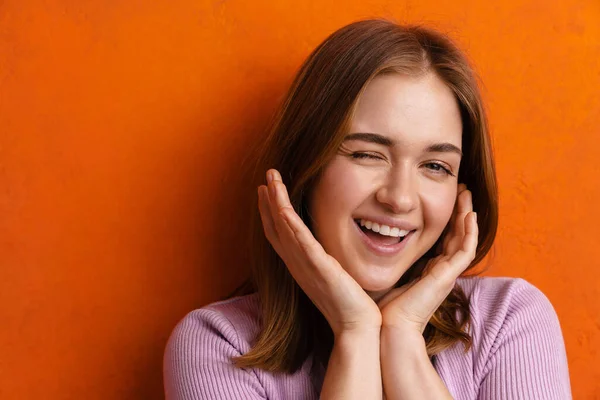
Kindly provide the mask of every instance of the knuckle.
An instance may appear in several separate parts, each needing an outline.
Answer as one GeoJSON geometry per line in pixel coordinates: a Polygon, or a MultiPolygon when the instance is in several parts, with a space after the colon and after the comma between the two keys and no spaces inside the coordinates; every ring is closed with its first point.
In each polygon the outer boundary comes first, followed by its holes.
{"type": "Polygon", "coordinates": [[[311,253],[313,252],[315,248],[315,244],[314,242],[310,240],[306,240],[306,238],[303,239],[305,240],[300,241],[299,244],[302,250],[306,253],[311,253]]]}
{"type": "Polygon", "coordinates": [[[285,185],[282,181],[277,180],[272,183],[278,192],[281,191],[282,191],[287,194],[287,189],[285,185]]]}
{"type": "Polygon", "coordinates": [[[286,218],[286,214],[294,212],[294,209],[289,205],[285,205],[281,206],[277,206],[277,211],[280,216],[284,218],[286,218]]]}

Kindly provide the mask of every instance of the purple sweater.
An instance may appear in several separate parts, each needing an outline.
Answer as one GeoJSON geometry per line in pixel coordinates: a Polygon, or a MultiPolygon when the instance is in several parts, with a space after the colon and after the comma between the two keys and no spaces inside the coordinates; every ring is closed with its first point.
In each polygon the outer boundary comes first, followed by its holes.
{"type": "MultiPolygon", "coordinates": [[[[508,399],[529,400],[572,399],[565,347],[557,315],[547,297],[538,289],[523,279],[507,278],[475,277],[458,279],[459,284],[470,299],[472,348],[466,355],[462,343],[457,343],[434,357],[434,367],[455,399],[508,399]]],[[[253,294],[215,303],[191,312],[181,320],[174,330],[166,347],[164,362],[164,381],[167,400],[215,399],[269,399],[273,400],[302,399],[318,399],[325,371],[310,373],[311,357],[300,370],[293,374],[274,374],[259,369],[243,370],[233,366],[229,358],[248,352],[260,329],[258,321],[259,307],[257,295],[253,294]]]]}

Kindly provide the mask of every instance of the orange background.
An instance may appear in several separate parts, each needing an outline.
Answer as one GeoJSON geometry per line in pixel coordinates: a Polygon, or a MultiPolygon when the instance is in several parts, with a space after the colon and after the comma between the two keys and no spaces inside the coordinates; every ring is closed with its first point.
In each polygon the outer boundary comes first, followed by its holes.
{"type": "Polygon", "coordinates": [[[264,138],[264,127],[303,59],[328,34],[350,21],[371,16],[386,16],[409,22],[423,22],[451,34],[469,54],[484,82],[498,164],[501,216],[496,258],[488,275],[522,276],[540,288],[554,304],[564,331],[575,399],[600,398],[600,286],[598,282],[600,251],[600,148],[600,2],[596,0],[562,2],[532,1],[464,2],[356,0],[283,2],[279,1],[146,1],[4,0],[0,6],[0,399],[162,399],[161,363],[164,346],[173,326],[186,312],[226,295],[248,271],[239,250],[246,219],[243,206],[255,192],[242,175],[248,146],[264,138]]]}

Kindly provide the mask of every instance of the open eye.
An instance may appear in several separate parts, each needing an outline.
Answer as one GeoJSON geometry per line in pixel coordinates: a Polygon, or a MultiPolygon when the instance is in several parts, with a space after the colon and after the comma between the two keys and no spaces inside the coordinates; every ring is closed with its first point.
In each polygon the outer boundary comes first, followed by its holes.
{"type": "Polygon", "coordinates": [[[435,162],[431,162],[424,165],[433,172],[437,174],[442,174],[447,175],[454,176],[450,170],[450,169],[444,166],[443,164],[435,162]]]}

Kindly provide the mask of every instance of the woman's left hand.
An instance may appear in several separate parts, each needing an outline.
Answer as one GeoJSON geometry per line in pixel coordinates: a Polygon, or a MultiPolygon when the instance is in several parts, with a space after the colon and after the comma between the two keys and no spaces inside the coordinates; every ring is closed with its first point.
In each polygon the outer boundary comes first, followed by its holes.
{"type": "Polygon", "coordinates": [[[450,229],[444,237],[442,253],[428,262],[420,278],[401,287],[394,289],[384,296],[378,303],[382,316],[382,326],[396,329],[417,331],[422,334],[427,324],[434,313],[454,287],[455,281],[470,264],[475,257],[478,240],[478,229],[476,214],[473,210],[471,193],[464,184],[459,184],[456,205],[450,223],[450,229]]]}

